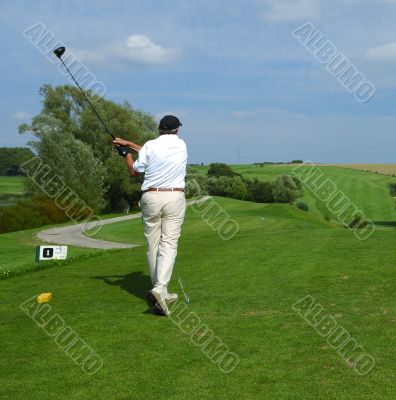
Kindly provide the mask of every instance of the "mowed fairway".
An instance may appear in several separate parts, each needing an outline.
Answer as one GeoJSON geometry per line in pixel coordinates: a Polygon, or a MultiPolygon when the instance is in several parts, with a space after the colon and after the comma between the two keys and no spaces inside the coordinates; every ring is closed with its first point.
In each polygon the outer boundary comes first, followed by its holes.
{"type": "MultiPolygon", "coordinates": [[[[393,370],[396,362],[396,291],[395,276],[396,258],[394,248],[396,233],[393,229],[378,230],[368,241],[361,242],[349,231],[327,224],[319,214],[302,212],[289,205],[265,205],[218,198],[217,202],[240,226],[239,232],[233,239],[225,241],[203,221],[200,215],[189,208],[183,231],[171,289],[182,295],[176,280],[180,275],[191,301],[190,309],[241,359],[238,365],[230,374],[223,374],[171,319],[155,316],[148,310],[144,297],[150,285],[146,269],[145,248],[95,253],[58,268],[39,271],[0,282],[0,324],[2,343],[0,354],[0,399],[227,399],[393,399],[396,388],[393,370]],[[20,303],[46,290],[53,293],[52,312],[57,313],[86,341],[103,360],[103,366],[96,375],[88,376],[19,308],[20,303]],[[367,376],[360,376],[332,349],[320,335],[293,311],[292,304],[310,294],[331,315],[376,359],[376,366],[367,376]]],[[[98,236],[121,241],[141,239],[142,226],[137,220],[104,227],[98,236]]]]}

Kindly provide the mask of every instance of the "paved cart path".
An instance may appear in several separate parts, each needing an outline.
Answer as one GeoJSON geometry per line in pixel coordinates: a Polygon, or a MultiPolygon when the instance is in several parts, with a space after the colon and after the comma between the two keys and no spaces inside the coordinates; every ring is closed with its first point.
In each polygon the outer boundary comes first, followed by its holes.
{"type": "MultiPolygon", "coordinates": [[[[95,239],[85,235],[83,232],[88,228],[86,223],[72,225],[47,229],[39,232],[36,236],[41,240],[51,243],[98,249],[118,249],[138,247],[140,245],[135,244],[121,243],[95,239]]],[[[101,220],[100,225],[105,225],[130,220],[141,218],[141,213],[101,220]]],[[[203,202],[210,198],[209,196],[205,196],[198,200],[189,201],[187,204],[189,205],[203,202]]]]}

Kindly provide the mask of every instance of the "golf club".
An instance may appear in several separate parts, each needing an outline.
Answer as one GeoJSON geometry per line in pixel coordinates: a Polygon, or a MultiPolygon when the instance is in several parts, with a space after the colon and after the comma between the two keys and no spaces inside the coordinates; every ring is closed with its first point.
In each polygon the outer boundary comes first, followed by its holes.
{"type": "MultiPolygon", "coordinates": [[[[61,58],[65,52],[66,48],[62,46],[57,48],[53,52],[55,55],[61,62],[83,95],[94,112],[97,117],[104,127],[107,133],[111,136],[113,140],[117,139],[101,117],[91,102],[88,97],[75,78],[64,62],[61,58]]],[[[124,157],[131,152],[130,148],[126,146],[117,146],[116,148],[119,154],[124,157]]]]}

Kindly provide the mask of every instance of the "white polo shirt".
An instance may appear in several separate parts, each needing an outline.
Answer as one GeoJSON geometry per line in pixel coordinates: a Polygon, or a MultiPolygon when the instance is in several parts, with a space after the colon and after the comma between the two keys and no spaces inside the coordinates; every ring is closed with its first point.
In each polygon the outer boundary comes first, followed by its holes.
{"type": "Polygon", "coordinates": [[[187,161],[187,148],[185,142],[179,138],[177,134],[165,134],[159,136],[157,139],[151,140],[145,143],[139,152],[138,157],[134,164],[134,171],[145,174],[143,184],[141,188],[143,192],[149,188],[185,188],[185,181],[187,161]]]}

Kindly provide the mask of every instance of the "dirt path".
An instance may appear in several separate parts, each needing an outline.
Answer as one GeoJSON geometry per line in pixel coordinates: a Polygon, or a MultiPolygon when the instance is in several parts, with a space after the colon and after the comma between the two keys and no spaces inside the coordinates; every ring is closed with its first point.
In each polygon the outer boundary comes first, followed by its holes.
{"type": "MultiPolygon", "coordinates": [[[[121,249],[138,247],[140,245],[106,241],[91,238],[83,233],[85,225],[84,223],[80,224],[72,225],[62,227],[52,228],[41,231],[37,234],[38,238],[46,242],[59,244],[62,245],[68,245],[82,247],[100,249],[121,249]]],[[[141,218],[141,213],[129,215],[102,220],[103,225],[141,218]]],[[[210,196],[205,196],[198,200],[190,201],[186,204],[190,205],[197,202],[205,202],[210,196]]]]}

